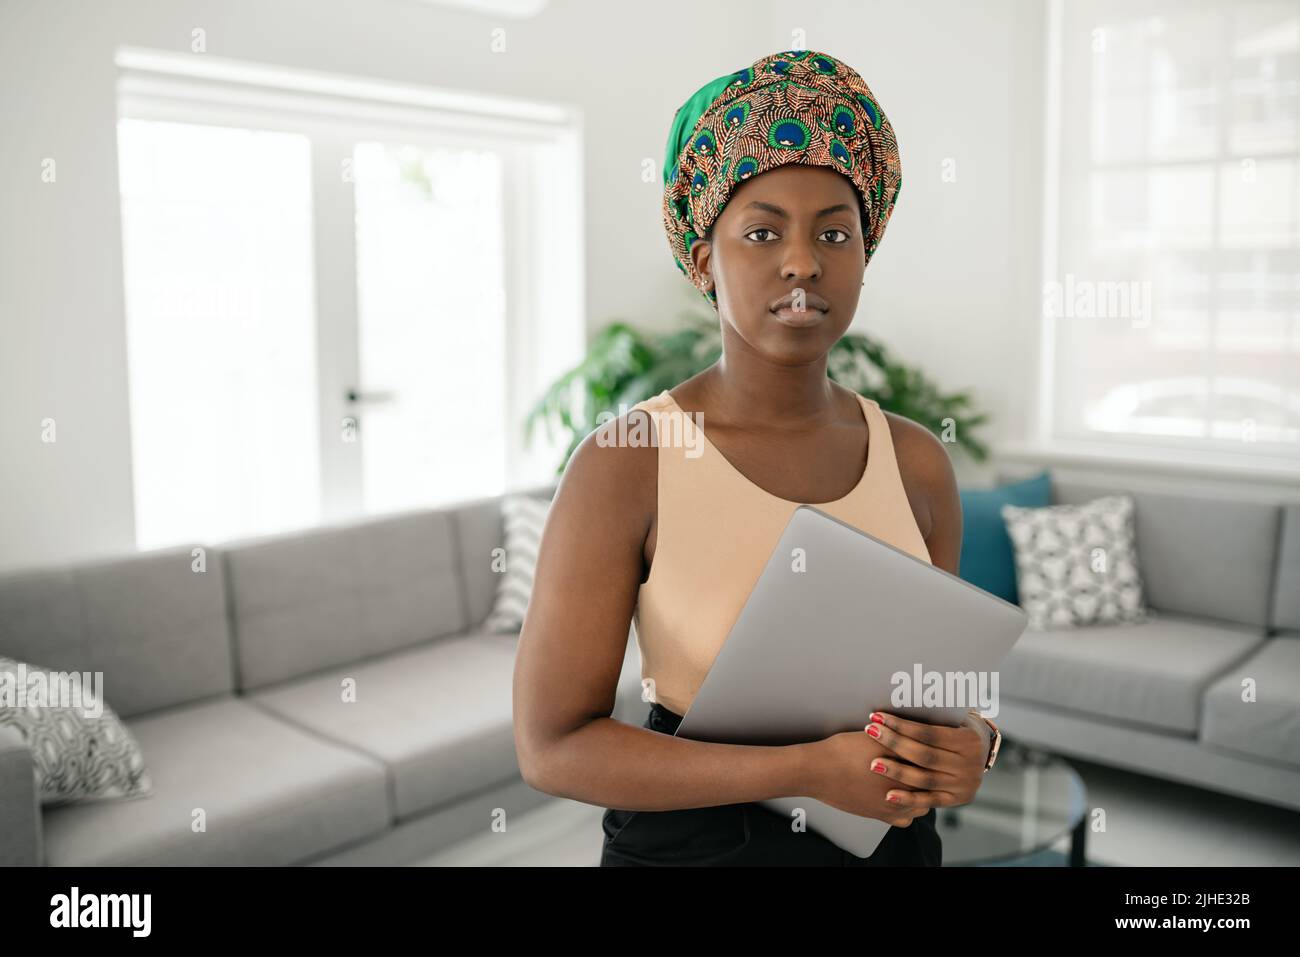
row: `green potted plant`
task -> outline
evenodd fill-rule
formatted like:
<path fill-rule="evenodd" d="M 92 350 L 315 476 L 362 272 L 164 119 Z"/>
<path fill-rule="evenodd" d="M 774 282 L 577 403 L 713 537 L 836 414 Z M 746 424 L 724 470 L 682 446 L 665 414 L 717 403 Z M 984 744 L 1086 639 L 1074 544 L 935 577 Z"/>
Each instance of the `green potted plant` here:
<path fill-rule="evenodd" d="M 665 333 L 640 331 L 622 322 L 609 323 L 597 336 L 582 362 L 555 381 L 526 416 L 526 441 L 530 443 L 540 422 L 553 439 L 556 424 L 568 432 L 569 442 L 556 473 L 561 475 L 578 444 L 601 423 L 601 413 L 618 416 L 637 403 L 675 386 L 718 361 L 722 351 L 719 320 L 711 308 L 707 316 L 697 311 L 683 311 L 681 327 Z M 847 333 L 833 346 L 828 358 L 828 375 L 834 381 L 878 402 L 882 409 L 900 414 L 929 428 L 942 439 L 947 435 L 979 462 L 988 457 L 988 448 L 971 434 L 974 427 L 988 420 L 986 415 L 972 410 L 969 392 L 944 393 L 920 371 L 897 362 L 880 343 L 861 333 Z"/>

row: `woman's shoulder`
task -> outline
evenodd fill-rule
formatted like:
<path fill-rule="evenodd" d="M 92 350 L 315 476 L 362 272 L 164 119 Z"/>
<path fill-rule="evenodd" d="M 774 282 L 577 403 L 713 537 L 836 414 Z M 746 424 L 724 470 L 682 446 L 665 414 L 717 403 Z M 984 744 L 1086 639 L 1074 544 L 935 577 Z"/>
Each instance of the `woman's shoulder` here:
<path fill-rule="evenodd" d="M 957 483 L 948 447 L 933 431 L 924 425 L 898 413 L 887 411 L 883 413 L 889 426 L 900 478 L 923 535 L 929 541 L 936 514 L 945 514 L 951 510 L 953 501 L 957 496 Z"/>
<path fill-rule="evenodd" d="M 889 426 L 891 439 L 901 469 L 906 459 L 908 465 L 925 470 L 941 467 L 952 467 L 947 446 L 930 428 L 910 418 L 895 412 L 881 409 Z"/>
<path fill-rule="evenodd" d="M 564 470 L 561 480 L 574 500 L 582 501 L 584 510 L 605 511 L 619 515 L 622 521 L 648 526 L 657 502 L 657 451 L 653 439 L 652 403 L 639 403 L 620 415 L 609 419 L 590 432 L 575 448 Z"/>

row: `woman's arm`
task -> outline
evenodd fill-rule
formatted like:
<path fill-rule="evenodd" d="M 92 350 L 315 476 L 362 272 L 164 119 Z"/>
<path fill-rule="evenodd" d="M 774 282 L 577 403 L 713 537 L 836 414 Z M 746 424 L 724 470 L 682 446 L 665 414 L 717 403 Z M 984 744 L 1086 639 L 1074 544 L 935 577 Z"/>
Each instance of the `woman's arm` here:
<path fill-rule="evenodd" d="M 533 590 L 520 637 L 514 675 L 513 704 L 517 755 L 524 780 L 540 791 L 596 805 L 631 810 L 663 810 L 743 802 L 807 793 L 806 746 L 745 746 L 692 741 L 624 723 L 610 717 L 644 565 L 643 551 L 657 493 L 657 448 L 615 445 L 617 419 L 591 433 L 576 449 L 559 484 L 542 535 Z M 643 413 L 635 411 L 624 418 L 633 421 Z"/>
<path fill-rule="evenodd" d="M 909 503 L 933 565 L 957 576 L 963 534 L 963 515 L 958 484 L 946 445 L 926 427 L 903 416 L 893 413 L 886 413 L 891 429 L 897 464 Z"/>

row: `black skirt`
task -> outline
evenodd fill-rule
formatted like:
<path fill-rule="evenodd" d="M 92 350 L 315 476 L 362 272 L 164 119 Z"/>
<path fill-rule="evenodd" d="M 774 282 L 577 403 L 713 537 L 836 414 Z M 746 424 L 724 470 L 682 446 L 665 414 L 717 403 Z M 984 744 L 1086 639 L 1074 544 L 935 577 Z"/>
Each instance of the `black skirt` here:
<path fill-rule="evenodd" d="M 756 802 L 743 803 L 659 811 L 630 811 L 607 808 L 602 819 L 604 840 L 600 866 L 941 866 L 942 843 L 936 827 L 936 810 L 932 808 L 905 828 L 891 827 L 873 854 L 863 860 L 811 830 L 794 831 L 789 818 Z M 656 703 L 652 705 L 643 727 L 672 735 L 683 718 Z"/>

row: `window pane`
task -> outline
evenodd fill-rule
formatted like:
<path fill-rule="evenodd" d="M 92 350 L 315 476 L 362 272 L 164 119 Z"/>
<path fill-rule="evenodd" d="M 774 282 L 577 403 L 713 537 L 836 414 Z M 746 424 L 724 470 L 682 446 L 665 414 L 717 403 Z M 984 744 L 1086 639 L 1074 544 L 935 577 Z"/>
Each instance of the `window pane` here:
<path fill-rule="evenodd" d="M 1215 334 L 1214 430 L 1217 435 L 1251 441 L 1300 443 L 1300 318 L 1297 308 L 1297 278 L 1300 274 L 1300 252 L 1290 251 L 1239 253 L 1225 258 L 1219 274 L 1219 313 Z"/>
<path fill-rule="evenodd" d="M 1146 144 L 1141 132 L 1144 128 L 1147 108 L 1147 98 L 1145 94 L 1133 95 L 1129 94 L 1095 99 L 1092 112 L 1092 138 L 1093 160 L 1098 163 L 1134 161 L 1144 157 Z"/>
<path fill-rule="evenodd" d="M 1092 248 L 1097 255 L 1111 255 L 1118 252 L 1166 249 L 1205 249 L 1211 244 L 1213 232 L 1214 167 L 1197 165 L 1094 172 L 1090 178 L 1091 228 Z"/>
<path fill-rule="evenodd" d="M 1086 51 L 1091 67 L 1091 91 L 1094 99 L 1130 95 L 1144 96 L 1149 86 L 1148 65 L 1148 37 L 1153 27 L 1143 18 L 1091 24 L 1089 30 L 1081 30 L 1076 39 Z"/>
<path fill-rule="evenodd" d="M 308 525 L 318 521 L 320 496 L 311 233 L 309 145 L 300 135 L 127 119 L 118 126 L 137 542 L 141 549 L 197 540 L 208 542 Z"/>
<path fill-rule="evenodd" d="M 1220 242 L 1223 247 L 1247 249 L 1286 248 L 1295 246 L 1294 194 L 1297 178 L 1297 161 L 1292 159 L 1246 159 L 1242 161 L 1222 164 L 1220 168 Z"/>
<path fill-rule="evenodd" d="M 428 148 L 365 142 L 354 147 L 357 218 L 357 261 L 363 389 L 392 396 L 386 403 L 361 406 L 358 413 L 363 462 L 364 503 L 367 511 L 389 511 L 493 494 L 505 489 L 506 409 L 504 246 L 502 223 L 502 158 L 494 152 L 461 148 Z"/>
<path fill-rule="evenodd" d="M 1230 150 L 1239 155 L 1297 150 L 1297 119 L 1300 115 L 1300 22 L 1292 9 L 1272 3 L 1264 4 L 1242 4 L 1234 5 L 1235 38 L 1232 48 L 1232 126 L 1230 132 Z"/>
<path fill-rule="evenodd" d="M 1218 91 L 1212 89 L 1184 89 L 1153 90 L 1151 94 L 1147 127 L 1149 142 L 1148 157 L 1153 160 L 1164 161 L 1211 159 L 1219 153 L 1217 140 L 1219 101 Z"/>
<path fill-rule="evenodd" d="M 1063 436 L 1121 435 L 1187 439 L 1186 446 L 1224 452 L 1300 456 L 1300 55 L 1300 6 L 1293 2 L 1207 0 L 1187 5 L 1146 0 L 1127 3 L 1072 0 L 1063 9 L 1059 224 L 1053 285 L 1080 288 L 1075 314 L 1053 314 L 1056 433 Z M 1129 281 L 1149 286 L 1151 309 L 1137 313 L 1098 308 L 1106 286 Z"/>
<path fill-rule="evenodd" d="M 1149 217 L 1147 211 L 1147 188 L 1145 171 L 1099 171 L 1092 174 L 1089 180 L 1087 194 L 1091 209 L 1090 237 L 1096 254 L 1106 255 L 1133 250 L 1146 249 L 1149 245 Z"/>
<path fill-rule="evenodd" d="M 1198 166 L 1189 167 L 1153 167 L 1148 173 L 1150 234 L 1156 248 L 1204 248 L 1212 242 L 1213 230 L 1214 166 Z"/>

